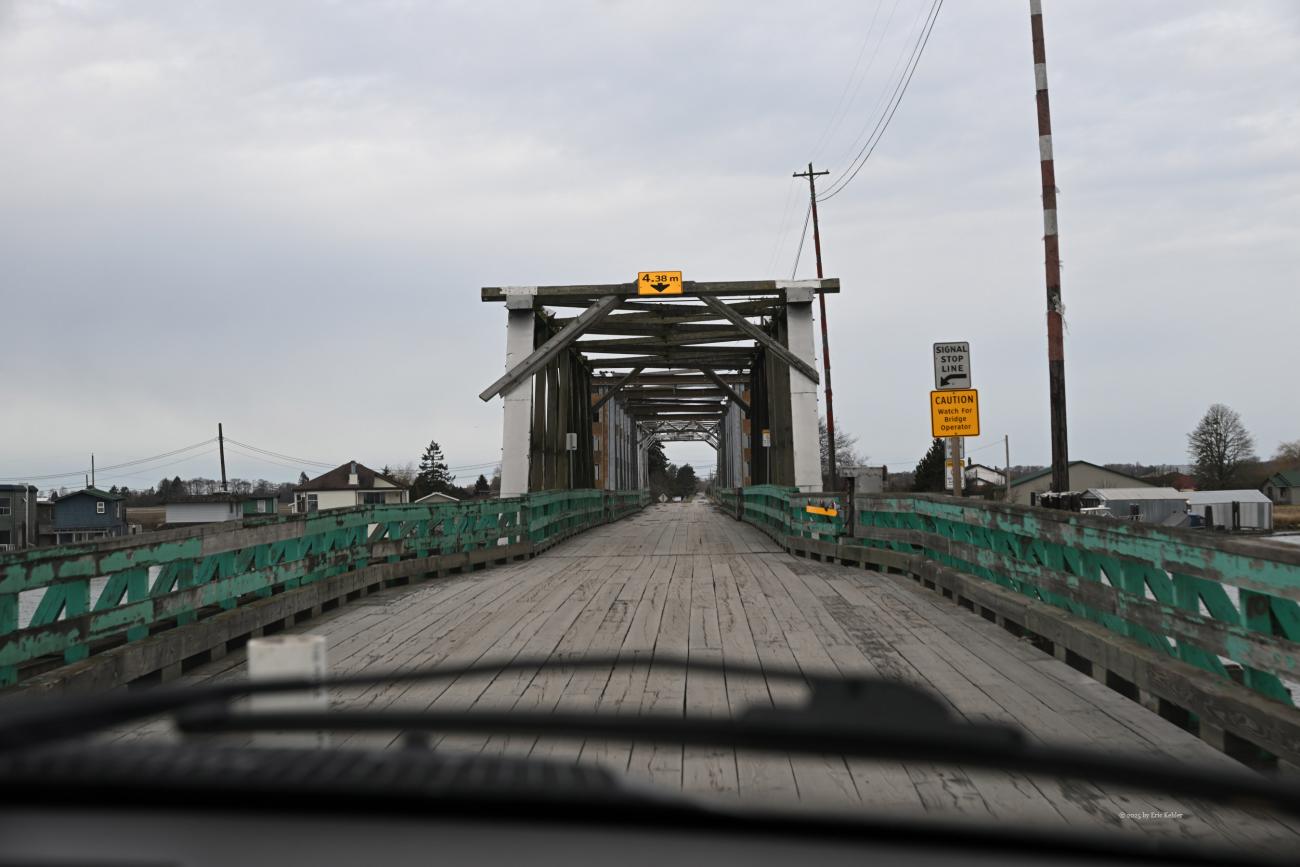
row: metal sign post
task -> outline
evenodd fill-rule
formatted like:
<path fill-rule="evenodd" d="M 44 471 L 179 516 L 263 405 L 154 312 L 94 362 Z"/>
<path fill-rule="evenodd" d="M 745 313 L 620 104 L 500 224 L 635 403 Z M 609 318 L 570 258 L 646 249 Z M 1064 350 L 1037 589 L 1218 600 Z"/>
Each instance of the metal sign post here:
<path fill-rule="evenodd" d="M 951 486 L 954 496 L 962 497 L 964 478 L 963 436 L 979 436 L 978 394 L 971 386 L 970 345 L 966 341 L 935 342 L 932 347 L 933 353 L 935 390 L 931 392 L 932 434 L 937 438 L 946 436 L 948 440 L 948 459 L 946 463 L 951 476 Z"/>
<path fill-rule="evenodd" d="M 569 485 L 569 489 L 572 490 L 574 482 L 574 454 L 577 449 L 577 442 L 578 434 L 574 432 L 568 432 L 566 435 L 566 442 L 565 446 L 568 453 Z"/>

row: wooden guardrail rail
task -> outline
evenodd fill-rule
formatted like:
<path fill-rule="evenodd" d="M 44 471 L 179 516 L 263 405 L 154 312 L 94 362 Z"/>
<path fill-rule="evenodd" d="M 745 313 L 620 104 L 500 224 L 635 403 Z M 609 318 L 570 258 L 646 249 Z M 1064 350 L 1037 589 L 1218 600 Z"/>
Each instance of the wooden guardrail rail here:
<path fill-rule="evenodd" d="M 45 547 L 0 554 L 0 685 L 32 689 L 106 688 L 150 676 L 172 677 L 188 662 L 220 657 L 230 645 L 304 618 L 385 585 L 531 556 L 580 531 L 630 515 L 649 502 L 647 491 L 544 491 L 520 497 L 439 504 L 375 505 L 292 516 L 269 516 L 75 545 Z"/>
<path fill-rule="evenodd" d="M 761 486 L 726 492 L 717 499 L 724 510 L 760 527 L 791 552 L 904 574 L 985 616 L 1206 739 L 1223 750 L 1248 761 L 1300 763 L 1300 716 L 1288 685 L 1300 684 L 1300 547 L 1195 530 L 1173 529 L 1065 512 L 929 494 L 883 495 L 802 494 L 790 488 Z"/>

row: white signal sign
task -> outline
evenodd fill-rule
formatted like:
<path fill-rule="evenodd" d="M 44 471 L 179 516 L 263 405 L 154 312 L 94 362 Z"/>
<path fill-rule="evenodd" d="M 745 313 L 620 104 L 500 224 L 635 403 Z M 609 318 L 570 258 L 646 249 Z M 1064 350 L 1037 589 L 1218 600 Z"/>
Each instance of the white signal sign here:
<path fill-rule="evenodd" d="M 971 389 L 970 349 L 968 342 L 944 342 L 933 344 L 935 384 L 935 389 Z"/>

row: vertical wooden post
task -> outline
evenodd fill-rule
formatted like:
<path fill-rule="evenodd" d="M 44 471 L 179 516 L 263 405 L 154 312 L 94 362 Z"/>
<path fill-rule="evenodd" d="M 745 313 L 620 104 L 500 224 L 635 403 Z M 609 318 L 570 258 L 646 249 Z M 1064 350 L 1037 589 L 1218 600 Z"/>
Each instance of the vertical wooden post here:
<path fill-rule="evenodd" d="M 963 496 L 963 484 L 962 447 L 962 437 L 954 436 L 949 438 L 952 466 L 953 496 L 958 497 Z"/>
<path fill-rule="evenodd" d="M 1052 490 L 1059 493 L 1070 489 L 1063 347 L 1063 305 L 1061 297 L 1058 222 L 1053 147 L 1045 61 L 1045 44 L 1041 0 L 1031 0 L 1031 29 L 1035 78 L 1043 209 L 1049 370 L 1049 388 L 1052 460 Z"/>

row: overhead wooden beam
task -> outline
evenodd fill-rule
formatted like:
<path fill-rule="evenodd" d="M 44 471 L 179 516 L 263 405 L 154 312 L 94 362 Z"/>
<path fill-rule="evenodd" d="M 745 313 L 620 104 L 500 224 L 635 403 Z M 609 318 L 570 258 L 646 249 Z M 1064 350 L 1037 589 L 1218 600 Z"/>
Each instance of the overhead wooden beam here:
<path fill-rule="evenodd" d="M 749 340 L 748 335 L 731 326 L 710 328 L 704 331 L 688 332 L 680 330 L 682 325 L 659 334 L 638 334 L 620 339 L 602 339 L 581 341 L 577 346 L 584 351 L 606 352 L 625 351 L 640 348 L 654 349 L 701 344 L 724 343 Z"/>
<path fill-rule="evenodd" d="M 611 295 L 601 299 L 523 360 L 481 393 L 480 400 L 487 401 L 509 389 L 543 369 L 553 359 L 577 340 L 589 326 L 602 319 L 624 301 L 620 296 Z"/>
<path fill-rule="evenodd" d="M 720 377 L 709 367 L 701 365 L 699 368 L 702 373 L 728 394 L 732 401 L 736 403 L 748 417 L 750 413 L 750 408 L 748 402 L 742 398 L 738 391 L 734 389 Z"/>
<path fill-rule="evenodd" d="M 742 315 L 733 311 L 726 303 L 710 296 L 702 296 L 701 300 L 708 306 L 743 330 L 783 362 L 797 370 L 815 383 L 819 382 L 819 375 L 815 368 L 796 355 L 772 336 L 750 322 Z"/>
<path fill-rule="evenodd" d="M 747 370 L 753 365 L 752 354 L 702 354 L 680 355 L 665 353 L 663 354 L 589 359 L 593 369 L 630 369 L 635 367 L 656 368 L 671 368 L 686 364 L 708 363 L 711 367 L 729 370 L 742 368 Z"/>
<path fill-rule="evenodd" d="M 695 372 L 667 372 L 643 373 L 632 382 L 630 387 L 637 387 L 648 386 L 652 387 L 713 386 L 712 382 L 702 375 Z M 727 382 L 745 384 L 749 382 L 749 374 L 726 373 L 720 374 Z"/>
<path fill-rule="evenodd" d="M 619 312 L 610 320 L 630 323 L 634 322 L 652 325 L 661 325 L 715 320 L 719 318 L 715 311 L 698 304 L 625 301 Z M 735 302 L 730 306 L 745 315 L 764 315 L 779 310 L 782 302 L 774 298 L 754 300 L 744 300 Z M 558 301 L 548 298 L 547 305 L 553 307 L 589 307 L 589 301 Z M 570 319 L 556 316 L 554 323 L 561 325 L 566 324 Z"/>
<path fill-rule="evenodd" d="M 613 383 L 601 396 L 592 408 L 593 414 L 612 398 L 625 386 L 641 372 L 644 368 L 639 367 L 633 369 Z"/>
<path fill-rule="evenodd" d="M 756 280 L 752 281 L 683 281 L 681 295 L 666 296 L 670 298 L 692 297 L 769 295 L 783 297 L 788 281 Z M 635 298 L 640 294 L 637 285 L 635 281 L 626 283 L 553 286 L 536 286 L 535 298 L 544 304 L 550 298 L 558 299 L 601 298 L 608 296 Z M 799 281 L 800 286 L 805 286 L 816 292 L 837 293 L 840 287 L 838 278 L 830 278 L 817 281 Z M 504 300 L 506 295 L 502 287 L 483 287 L 481 291 L 482 300 L 486 302 Z"/>

